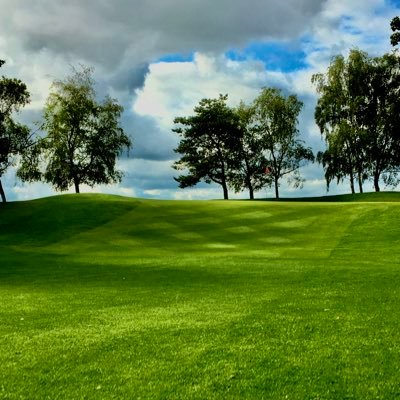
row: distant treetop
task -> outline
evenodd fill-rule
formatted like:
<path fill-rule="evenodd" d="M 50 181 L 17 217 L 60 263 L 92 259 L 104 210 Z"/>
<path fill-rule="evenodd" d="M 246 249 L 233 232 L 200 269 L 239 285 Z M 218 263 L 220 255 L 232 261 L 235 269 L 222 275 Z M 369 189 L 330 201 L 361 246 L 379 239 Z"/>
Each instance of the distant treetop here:
<path fill-rule="evenodd" d="M 391 38 L 391 44 L 394 46 L 398 45 L 400 41 L 400 18 L 397 16 L 393 18 L 390 25 L 393 32 L 395 32 L 391 35 L 390 40 Z"/>

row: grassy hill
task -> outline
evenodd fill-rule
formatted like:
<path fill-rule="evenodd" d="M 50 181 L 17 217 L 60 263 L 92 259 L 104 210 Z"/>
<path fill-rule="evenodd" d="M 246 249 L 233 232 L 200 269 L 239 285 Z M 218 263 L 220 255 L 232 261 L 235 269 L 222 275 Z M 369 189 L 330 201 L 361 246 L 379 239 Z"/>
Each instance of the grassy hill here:
<path fill-rule="evenodd" d="M 103 195 L 66 195 L 25 202 L 10 203 L 0 208 L 0 377 L 0 399 L 127 399 L 236 398 L 240 399 L 285 398 L 293 399 L 394 398 L 400 396 L 398 385 L 400 373 L 400 262 L 400 206 L 398 193 L 383 193 L 336 198 L 332 201 L 270 202 L 230 201 L 167 201 L 145 200 Z"/>
<path fill-rule="evenodd" d="M 283 201 L 306 202 L 400 202 L 400 192 L 394 192 L 380 192 L 379 193 L 373 192 L 350 194 L 332 195 L 328 195 L 316 197 L 308 197 L 286 198 L 279 199 L 278 201 Z M 271 199 L 265 199 L 268 201 L 277 201 L 277 200 L 273 198 Z"/>

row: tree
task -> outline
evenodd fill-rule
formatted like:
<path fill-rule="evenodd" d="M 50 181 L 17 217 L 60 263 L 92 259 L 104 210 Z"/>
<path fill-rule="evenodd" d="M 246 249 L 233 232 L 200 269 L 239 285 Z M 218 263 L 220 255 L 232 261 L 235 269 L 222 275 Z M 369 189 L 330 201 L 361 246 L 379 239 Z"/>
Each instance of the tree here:
<path fill-rule="evenodd" d="M 390 25 L 392 30 L 394 33 L 390 36 L 392 46 L 395 46 L 399 44 L 400 42 L 400 18 L 397 16 L 393 18 Z"/>
<path fill-rule="evenodd" d="M 334 170 L 338 180 L 342 180 L 347 174 L 350 178 L 351 188 L 354 194 L 354 177 L 358 175 L 360 193 L 365 179 L 372 179 L 375 191 L 380 192 L 380 181 L 382 177 L 385 183 L 395 185 L 397 181 L 398 168 L 400 164 L 399 155 L 399 144 L 400 140 L 398 128 L 400 123 L 400 100 L 398 95 L 400 87 L 400 58 L 395 53 L 373 58 L 358 50 L 351 50 L 347 61 L 341 55 L 334 58 L 326 74 L 317 74 L 313 76 L 313 82 L 317 84 L 317 90 L 321 95 L 315 111 L 315 118 L 328 145 L 328 152 L 331 157 L 324 157 L 324 165 L 327 178 Z M 343 162 L 346 157 L 346 162 L 336 163 L 339 157 Z M 329 166 L 330 160 L 336 164 Z"/>
<path fill-rule="evenodd" d="M 107 184 L 121 181 L 122 173 L 116 169 L 116 160 L 123 150 L 131 148 L 131 141 L 120 126 L 119 120 L 124 108 L 118 104 L 117 100 L 107 97 L 101 102 L 97 102 L 91 68 L 83 67 L 79 70 L 74 69 L 72 74 L 64 80 L 58 80 L 53 83 L 52 90 L 45 104 L 43 130 L 48 133 L 38 144 L 36 154 L 41 161 L 45 163 L 45 169 L 38 174 L 41 162 L 36 163 L 36 169 L 25 170 L 25 180 L 37 180 L 38 176 L 44 181 L 49 183 L 57 190 L 64 191 L 73 185 L 76 193 L 79 193 L 81 184 L 92 186 L 96 184 Z"/>
<path fill-rule="evenodd" d="M 368 141 L 366 148 L 367 152 L 367 158 L 374 185 L 375 191 L 380 192 L 379 182 L 382 175 L 384 182 L 388 185 L 398 185 L 397 175 L 399 171 L 400 161 L 399 157 L 400 149 L 400 136 L 399 132 L 400 118 L 400 100 L 399 96 L 400 84 L 400 57 L 396 54 L 386 54 L 381 57 L 369 58 L 369 71 L 362 77 L 365 87 L 365 106 L 362 111 L 362 120 L 367 133 Z"/>
<path fill-rule="evenodd" d="M 296 187 L 301 186 L 303 181 L 299 173 L 299 168 L 309 161 L 314 162 L 314 157 L 311 149 L 304 146 L 302 141 L 299 138 L 299 132 L 297 128 L 298 120 L 298 116 L 302 108 L 302 104 L 295 95 L 284 96 L 279 89 L 273 88 L 264 88 L 255 100 L 253 104 L 254 110 L 253 118 L 254 130 L 262 139 L 262 144 L 263 154 L 267 163 L 265 172 L 270 175 L 271 181 L 274 185 L 276 198 L 279 199 L 279 182 L 282 177 L 289 176 L 288 182 Z"/>
<path fill-rule="evenodd" d="M 327 150 L 317 153 L 317 161 L 323 166 L 325 173 L 325 177 L 327 185 L 327 191 L 329 191 L 330 183 L 336 179 L 337 183 L 342 182 L 346 177 L 350 176 L 351 190 L 353 194 L 355 192 L 354 185 L 354 168 L 351 159 L 347 154 L 347 146 L 349 142 L 348 136 L 349 130 L 344 126 L 342 130 L 338 128 L 337 132 L 331 134 L 326 139 L 328 146 Z M 363 193 L 363 183 L 367 177 L 367 175 L 361 171 L 358 175 L 360 193 Z"/>
<path fill-rule="evenodd" d="M 29 103 L 30 95 L 25 84 L 18 79 L 12 78 L 7 78 L 3 76 L 0 79 L 0 178 L 9 167 L 16 164 L 17 156 L 22 154 L 32 143 L 29 129 L 24 125 L 18 123 L 13 120 L 13 113 L 18 112 L 20 108 Z M 6 203 L 6 196 L 0 179 L 0 194 L 2 202 Z M 0 67 L 4 64 L 4 60 L 0 60 Z"/>
<path fill-rule="evenodd" d="M 229 180 L 231 186 L 238 192 L 244 189 L 248 189 L 250 199 L 254 199 L 254 192 L 259 190 L 271 183 L 271 179 L 269 175 L 265 173 L 265 169 L 268 162 L 263 153 L 263 138 L 258 130 L 254 127 L 254 109 L 253 104 L 249 106 L 242 102 L 235 110 L 239 117 L 242 133 L 240 140 L 240 144 L 239 151 L 236 155 L 237 159 L 236 167 L 231 172 Z"/>
<path fill-rule="evenodd" d="M 191 187 L 202 181 L 209 183 L 214 182 L 222 186 L 224 199 L 228 199 L 228 181 L 231 172 L 237 162 L 237 155 L 239 151 L 242 133 L 238 116 L 226 103 L 228 95 L 221 95 L 216 99 L 203 99 L 194 109 L 194 115 L 187 117 L 176 117 L 174 123 L 179 125 L 173 129 L 181 138 L 180 143 L 174 151 L 182 155 L 180 159 L 174 163 L 173 167 L 177 170 L 186 170 L 187 174 L 175 178 L 181 188 Z"/>
<path fill-rule="evenodd" d="M 355 194 L 355 180 L 358 179 L 359 189 L 363 193 L 363 183 L 366 178 L 366 137 L 367 131 L 363 122 L 363 112 L 366 106 L 365 89 L 365 77 L 368 73 L 368 58 L 367 54 L 358 50 L 352 50 L 347 61 L 341 54 L 333 58 L 326 74 L 314 74 L 311 81 L 316 85 L 317 91 L 321 96 L 318 101 L 315 112 L 315 119 L 328 146 L 328 153 L 323 162 L 328 185 L 334 174 L 339 182 L 348 176 L 350 181 L 351 192 Z M 331 167 L 329 161 L 335 162 Z M 340 159 L 340 164 L 336 161 Z"/>

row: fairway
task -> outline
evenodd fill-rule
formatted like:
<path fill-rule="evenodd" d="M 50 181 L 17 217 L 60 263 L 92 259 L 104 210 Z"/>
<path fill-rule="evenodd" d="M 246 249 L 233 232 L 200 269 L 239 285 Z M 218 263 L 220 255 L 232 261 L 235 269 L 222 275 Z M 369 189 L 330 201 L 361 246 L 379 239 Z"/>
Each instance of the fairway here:
<path fill-rule="evenodd" d="M 0 205 L 0 399 L 342 399 L 400 399 L 400 193 L 382 193 L 325 201 L 289 202 L 242 201 L 160 201 L 91 194 L 67 195 Z"/>

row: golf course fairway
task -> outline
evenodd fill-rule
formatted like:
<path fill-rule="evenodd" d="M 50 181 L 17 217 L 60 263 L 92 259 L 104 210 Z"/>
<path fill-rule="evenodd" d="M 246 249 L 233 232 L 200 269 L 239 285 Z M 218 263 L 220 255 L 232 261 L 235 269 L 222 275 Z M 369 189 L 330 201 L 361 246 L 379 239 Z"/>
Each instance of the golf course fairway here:
<path fill-rule="evenodd" d="M 160 201 L 91 194 L 66 195 L 0 205 L 0 399 L 389 399 L 400 398 L 400 193 L 380 193 L 292 202 L 246 201 Z"/>

